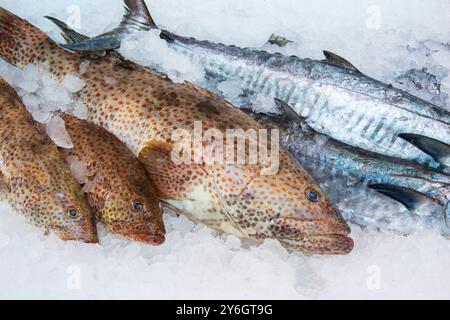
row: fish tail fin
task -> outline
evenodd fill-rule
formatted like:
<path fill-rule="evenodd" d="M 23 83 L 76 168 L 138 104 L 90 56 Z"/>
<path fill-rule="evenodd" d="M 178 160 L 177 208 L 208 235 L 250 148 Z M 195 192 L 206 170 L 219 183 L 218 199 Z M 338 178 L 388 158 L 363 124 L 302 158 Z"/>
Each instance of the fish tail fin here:
<path fill-rule="evenodd" d="M 125 26 L 132 27 L 142 30 L 158 29 L 158 28 L 152 17 L 146 4 L 144 0 L 124 0 L 125 8 L 126 12 L 122 20 L 121 26 Z"/>
<path fill-rule="evenodd" d="M 62 36 L 68 44 L 72 44 L 83 41 L 90 39 L 86 36 L 77 32 L 71 28 L 65 23 L 53 17 L 49 16 L 44 17 L 48 19 L 61 29 L 61 34 Z"/>
<path fill-rule="evenodd" d="M 37 50 L 43 44 L 52 42 L 47 35 L 40 30 L 23 19 L 17 16 L 0 6 L 0 57 L 9 63 L 19 67 L 23 67 L 28 64 L 33 62 L 37 55 Z"/>
<path fill-rule="evenodd" d="M 60 46 L 72 52 L 100 52 L 114 50 L 120 48 L 121 42 L 121 37 L 132 29 L 148 31 L 152 29 L 159 29 L 150 15 L 148 8 L 143 0 L 124 0 L 125 13 L 119 26 L 113 30 L 104 34 L 91 38 L 81 34 L 72 29 L 65 23 L 53 17 L 46 17 L 58 26 L 63 31 L 61 33 L 67 44 Z"/>

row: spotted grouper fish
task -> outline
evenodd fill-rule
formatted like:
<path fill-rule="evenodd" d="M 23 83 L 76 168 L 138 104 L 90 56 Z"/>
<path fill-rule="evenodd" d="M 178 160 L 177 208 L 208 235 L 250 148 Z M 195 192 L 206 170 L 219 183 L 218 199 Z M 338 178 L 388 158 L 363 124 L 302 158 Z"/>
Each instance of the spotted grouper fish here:
<path fill-rule="evenodd" d="M 154 245 L 162 244 L 165 239 L 165 230 L 162 218 L 162 211 L 156 191 L 144 168 L 138 160 L 120 140 L 104 129 L 72 116 L 61 114 L 74 148 L 69 149 L 63 149 L 65 156 L 71 167 L 75 177 L 82 185 L 96 217 L 109 231 L 119 234 L 129 239 Z"/>
<path fill-rule="evenodd" d="M 80 186 L 72 175 L 69 166 L 58 150 L 47 135 L 33 119 L 14 90 L 2 79 L 0 79 L 0 154 L 1 189 L 2 197 L 8 201 L 12 208 L 26 217 L 31 224 L 43 229 L 46 234 L 53 233 L 64 240 L 76 240 L 91 243 L 98 242 L 96 227 L 91 209 Z"/>
<path fill-rule="evenodd" d="M 446 170 L 450 167 L 450 112 L 444 108 L 430 103 L 402 90 L 376 80 L 366 75 L 345 59 L 329 51 L 324 51 L 325 60 L 315 60 L 265 52 L 260 50 L 213 43 L 179 35 L 166 30 L 161 30 L 160 37 L 165 40 L 171 48 L 201 63 L 212 82 L 227 80 L 233 81 L 247 92 L 261 94 L 281 100 L 293 107 L 296 112 L 306 119 L 308 125 L 317 131 L 349 145 L 390 156 L 413 160 Z M 125 0 L 126 15 L 120 25 L 114 30 L 90 39 L 71 30 L 53 18 L 54 22 L 63 29 L 65 38 L 69 43 L 63 46 L 74 51 L 101 51 L 119 47 L 125 36 L 137 30 L 149 30 L 158 28 L 151 16 L 144 0 Z"/>
<path fill-rule="evenodd" d="M 75 73 L 87 84 L 77 95 L 87 108 L 88 121 L 104 128 L 121 140 L 143 163 L 156 187 L 159 198 L 184 214 L 195 222 L 202 223 L 223 233 L 260 242 L 266 239 L 276 239 L 289 250 L 315 254 L 347 254 L 353 249 L 353 240 L 348 237 L 350 229 L 340 214 L 313 180 L 288 152 L 281 148 L 274 159 L 278 166 L 266 166 L 265 161 L 258 161 L 254 164 L 234 162 L 206 161 L 204 157 L 197 157 L 209 143 L 207 139 L 191 143 L 192 150 L 188 151 L 186 139 L 173 138 L 188 132 L 195 136 L 196 123 L 201 125 L 202 131 L 214 130 L 225 133 L 227 129 L 250 130 L 258 131 L 263 129 L 257 122 L 231 104 L 207 91 L 188 83 L 175 84 L 166 76 L 123 59 L 116 51 L 103 55 L 68 52 L 61 48 L 44 33 L 24 20 L 0 7 L 0 57 L 21 69 L 28 64 L 36 64 L 48 70 L 56 80 L 62 81 L 65 76 Z M 232 139 L 230 154 L 237 154 L 238 144 Z M 183 155 L 194 154 L 193 161 L 185 161 Z M 248 143 L 253 142 L 254 138 L 249 137 Z"/>

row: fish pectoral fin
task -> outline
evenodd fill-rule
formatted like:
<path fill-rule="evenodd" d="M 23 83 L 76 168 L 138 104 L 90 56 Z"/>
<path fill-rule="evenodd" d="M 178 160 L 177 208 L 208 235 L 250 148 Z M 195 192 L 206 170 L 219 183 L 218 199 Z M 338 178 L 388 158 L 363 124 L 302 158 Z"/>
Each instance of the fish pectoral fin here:
<path fill-rule="evenodd" d="M 429 155 L 434 159 L 441 164 L 446 166 L 450 166 L 450 145 L 435 139 L 420 135 L 416 134 L 400 134 L 399 137 L 403 139 L 412 144 L 424 152 Z"/>
<path fill-rule="evenodd" d="M 65 23 L 58 19 L 50 16 L 46 16 L 44 17 L 48 19 L 51 21 L 58 27 L 62 30 L 61 34 L 65 40 L 67 44 L 73 44 L 91 39 L 89 37 L 77 32 L 71 28 Z"/>
<path fill-rule="evenodd" d="M 373 184 L 368 186 L 369 188 L 389 197 L 394 200 L 398 201 L 410 211 L 414 212 L 418 212 L 423 206 L 432 202 L 433 200 L 429 198 L 424 194 L 414 190 L 394 185 L 384 184 Z"/>
<path fill-rule="evenodd" d="M 183 216 L 187 216 L 186 212 L 180 209 L 169 203 L 162 200 L 160 200 L 161 206 L 164 208 L 162 209 L 167 209 L 173 211 L 177 216 L 178 217 Z"/>
<path fill-rule="evenodd" d="M 173 146 L 167 143 L 159 141 L 153 141 L 147 143 L 141 150 L 138 157 L 139 161 L 143 164 L 147 172 L 157 188 L 158 195 L 160 199 L 173 200 L 186 200 L 189 192 L 196 182 L 206 178 L 207 174 L 200 165 L 187 163 L 183 163 L 182 159 L 177 158 L 178 154 L 176 152 L 172 152 Z"/>
<path fill-rule="evenodd" d="M 333 65 L 344 68 L 350 70 L 360 73 L 361 73 L 354 65 L 342 57 L 336 54 L 326 50 L 323 51 L 326 59 L 324 61 Z"/>

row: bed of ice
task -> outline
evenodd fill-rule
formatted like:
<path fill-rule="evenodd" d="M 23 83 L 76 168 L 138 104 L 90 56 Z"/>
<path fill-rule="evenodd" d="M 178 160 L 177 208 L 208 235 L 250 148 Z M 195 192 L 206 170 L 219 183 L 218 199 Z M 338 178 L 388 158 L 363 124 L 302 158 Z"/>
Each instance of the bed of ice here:
<path fill-rule="evenodd" d="M 100 228 L 101 245 L 65 243 L 53 237 L 47 238 L 4 205 L 0 207 L 0 298 L 192 298 L 265 298 L 269 299 L 352 298 L 450 298 L 450 278 L 447 273 L 450 262 L 450 242 L 440 236 L 438 230 L 419 230 L 407 237 L 389 231 L 363 230 L 354 225 L 352 235 L 357 246 L 350 255 L 342 257 L 314 257 L 288 253 L 276 242 L 268 241 L 259 246 L 248 245 L 233 237 L 221 237 L 205 227 L 195 225 L 185 218 L 166 215 L 168 235 L 166 243 L 160 247 L 152 247 L 129 242 L 107 234 Z M 257 1 L 221 0 L 208 1 L 194 0 L 148 1 L 154 20 L 168 30 L 199 38 L 320 59 L 323 48 L 331 50 L 347 58 L 364 72 L 387 82 L 392 82 L 410 69 L 426 70 L 434 76 L 441 90 L 417 90 L 417 94 L 448 106 L 450 89 L 450 50 L 444 46 L 450 41 L 450 3 L 445 0 L 396 0 L 327 0 L 308 1 L 276 0 Z M 44 72 L 31 65 L 21 72 L 0 62 L 0 74 L 15 87 L 36 119 L 50 124 L 50 133 L 61 145 L 70 144 L 58 118 L 51 117 L 53 111 L 60 110 L 84 116 L 83 107 L 73 100 L 71 94 L 80 90 L 84 83 L 75 77 L 67 77 L 63 83 L 56 83 Z M 109 30 L 119 22 L 123 12 L 120 0 L 96 0 L 94 5 L 88 0 L 41 0 L 38 7 L 33 0 L 0 0 L 0 5 L 29 20 L 60 41 L 56 27 L 42 17 L 47 14 L 59 17 L 77 27 L 80 32 L 93 35 Z M 127 57 L 160 68 L 176 81 L 189 80 L 202 85 L 205 79 L 201 67 L 184 59 L 168 49 L 164 42 L 159 40 L 156 33 L 139 34 L 140 47 L 134 38 L 126 42 L 121 52 Z M 283 49 L 265 44 L 273 32 L 295 41 Z M 231 83 L 219 85 L 224 95 L 232 99 L 239 95 L 239 89 Z M 259 97 L 258 104 L 270 103 Z"/>

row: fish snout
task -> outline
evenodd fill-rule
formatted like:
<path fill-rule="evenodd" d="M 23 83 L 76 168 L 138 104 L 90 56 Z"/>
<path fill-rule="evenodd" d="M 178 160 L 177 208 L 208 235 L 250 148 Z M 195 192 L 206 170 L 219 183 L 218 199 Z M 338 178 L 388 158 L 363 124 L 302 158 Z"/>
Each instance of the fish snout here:
<path fill-rule="evenodd" d="M 165 236 L 166 232 L 163 224 L 141 221 L 143 222 L 129 222 L 117 221 L 112 224 L 112 230 L 113 232 L 121 235 L 130 240 L 144 243 L 152 245 L 162 245 L 165 241 Z"/>
<path fill-rule="evenodd" d="M 153 232 L 150 234 L 137 234 L 133 235 L 134 240 L 140 242 L 155 246 L 162 245 L 165 241 L 165 234 L 162 232 Z"/>
<path fill-rule="evenodd" d="M 90 244 L 95 244 L 99 243 L 97 232 L 95 225 L 93 226 L 89 226 L 81 228 L 83 230 L 76 230 L 68 228 L 51 227 L 47 228 L 59 238 L 64 241 L 78 241 Z"/>
<path fill-rule="evenodd" d="M 353 240 L 348 236 L 351 231 L 348 225 L 342 219 L 311 219 L 289 218 L 280 218 L 272 221 L 270 229 L 274 235 L 287 249 L 295 251 L 302 251 L 306 253 L 321 254 L 348 254 L 353 250 L 354 244 Z"/>

